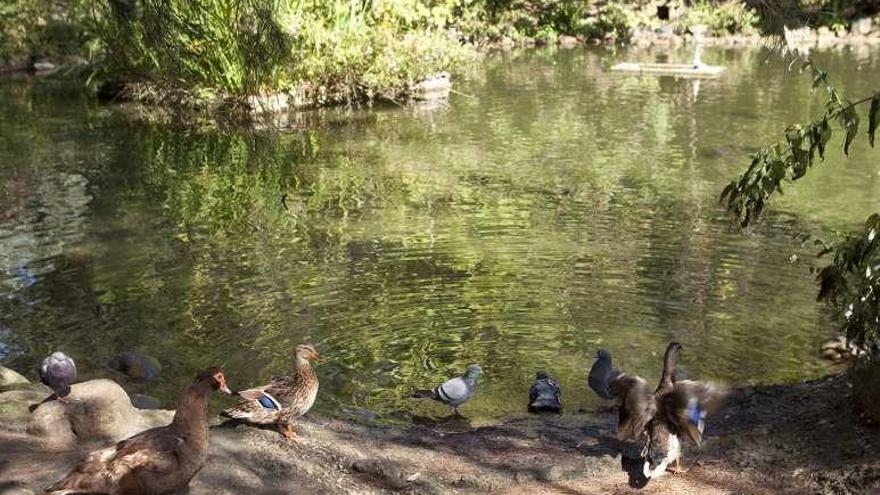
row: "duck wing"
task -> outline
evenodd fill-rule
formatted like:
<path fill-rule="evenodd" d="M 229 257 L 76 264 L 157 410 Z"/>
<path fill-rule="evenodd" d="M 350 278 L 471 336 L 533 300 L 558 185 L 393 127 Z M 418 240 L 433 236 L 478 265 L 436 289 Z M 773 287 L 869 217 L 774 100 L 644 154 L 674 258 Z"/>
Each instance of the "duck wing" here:
<path fill-rule="evenodd" d="M 78 493 L 82 492 L 97 493 L 138 493 L 142 485 L 140 479 L 141 473 L 148 473 L 153 477 L 160 473 L 165 473 L 175 470 L 179 465 L 177 450 L 184 442 L 183 438 L 176 436 L 164 427 L 145 431 L 128 439 L 119 442 L 114 446 L 92 452 L 80 461 L 75 468 L 62 479 L 46 489 L 46 493 Z"/>
<path fill-rule="evenodd" d="M 686 380 L 677 382 L 671 391 L 660 398 L 660 406 L 662 413 L 671 425 L 683 433 L 698 447 L 701 443 L 706 417 L 719 409 L 723 402 L 726 392 L 713 384 Z"/>
<path fill-rule="evenodd" d="M 279 378 L 266 385 L 236 392 L 243 400 L 236 405 L 223 411 L 223 415 L 231 418 L 244 419 L 260 422 L 271 422 L 275 420 L 277 415 L 284 407 L 283 402 L 290 393 L 284 385 L 288 383 L 288 379 Z"/>
<path fill-rule="evenodd" d="M 620 399 L 618 429 L 618 438 L 622 440 L 637 440 L 645 430 L 647 425 L 657 412 L 657 404 L 653 394 L 645 380 L 635 375 L 620 374 L 610 382 L 611 395 Z"/>

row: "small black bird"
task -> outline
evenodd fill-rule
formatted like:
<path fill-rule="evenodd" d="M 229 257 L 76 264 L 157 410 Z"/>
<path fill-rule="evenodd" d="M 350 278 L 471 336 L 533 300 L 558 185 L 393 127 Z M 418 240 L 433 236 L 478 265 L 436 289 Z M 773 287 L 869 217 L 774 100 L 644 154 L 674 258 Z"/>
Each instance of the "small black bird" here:
<path fill-rule="evenodd" d="M 588 385 L 594 392 L 602 398 L 610 401 L 616 397 L 611 387 L 612 380 L 621 375 L 620 371 L 613 368 L 612 363 L 612 357 L 610 352 L 604 349 L 600 349 L 597 353 L 596 360 L 591 369 L 588 376 Z"/>
<path fill-rule="evenodd" d="M 74 361 L 68 356 L 62 352 L 54 352 L 43 360 L 40 370 L 40 378 L 42 382 L 53 390 L 54 394 L 46 400 L 56 399 L 65 402 L 64 398 L 69 395 L 71 390 L 70 386 L 76 377 L 77 372 Z"/>
<path fill-rule="evenodd" d="M 561 413 L 561 389 L 555 380 L 545 371 L 541 370 L 536 373 L 536 377 L 530 388 L 529 393 L 528 411 L 532 413 L 546 412 Z"/>

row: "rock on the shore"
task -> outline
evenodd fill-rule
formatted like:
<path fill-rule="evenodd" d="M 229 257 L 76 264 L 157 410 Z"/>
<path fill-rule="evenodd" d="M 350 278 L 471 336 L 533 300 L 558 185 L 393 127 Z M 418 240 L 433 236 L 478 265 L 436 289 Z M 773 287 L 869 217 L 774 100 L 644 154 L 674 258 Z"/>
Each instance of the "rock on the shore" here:
<path fill-rule="evenodd" d="M 414 98 L 418 100 L 430 100 L 447 98 L 451 91 L 452 84 L 449 73 L 442 72 L 427 77 L 412 86 L 411 91 Z"/>
<path fill-rule="evenodd" d="M 65 404 L 59 401 L 50 401 L 41 405 L 33 412 L 27 425 L 27 432 L 43 439 L 48 447 L 63 449 L 70 448 L 83 441 L 118 441 L 151 427 L 169 424 L 174 412 L 158 410 L 142 411 L 134 408 L 126 392 L 116 382 L 102 379 L 74 384 Z"/>
<path fill-rule="evenodd" d="M 29 380 L 22 375 L 15 371 L 6 367 L 0 366 L 0 387 L 6 387 L 20 384 L 24 385 L 30 383 Z"/>
<path fill-rule="evenodd" d="M 29 407 L 34 404 L 38 403 L 52 393 L 51 390 L 41 384 L 28 384 L 22 388 L 0 393 L 0 425 L 7 429 L 16 430 L 21 430 L 29 419 L 30 415 Z"/>
<path fill-rule="evenodd" d="M 573 47 L 579 45 L 580 41 L 576 37 L 568 35 L 558 35 L 557 42 L 560 47 Z"/>
<path fill-rule="evenodd" d="M 150 381 L 158 378 L 162 368 L 158 360 L 151 356 L 141 354 L 133 352 L 123 352 L 110 360 L 107 364 L 109 368 L 124 374 L 133 379 Z"/>
<path fill-rule="evenodd" d="M 868 36 L 872 32 L 874 28 L 872 19 L 866 17 L 858 20 L 853 23 L 851 31 L 856 34 L 863 36 Z"/>

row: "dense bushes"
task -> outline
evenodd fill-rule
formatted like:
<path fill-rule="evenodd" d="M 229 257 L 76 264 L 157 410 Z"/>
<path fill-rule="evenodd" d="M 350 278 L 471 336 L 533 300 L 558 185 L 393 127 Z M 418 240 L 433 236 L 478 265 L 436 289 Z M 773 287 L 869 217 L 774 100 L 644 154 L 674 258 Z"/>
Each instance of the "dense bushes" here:
<path fill-rule="evenodd" d="M 118 0 L 98 0 L 93 21 L 94 32 L 103 43 L 107 73 L 132 78 L 147 78 L 154 82 L 228 95 L 251 94 L 296 88 L 305 85 L 325 88 L 333 99 L 358 98 L 384 92 L 391 96 L 396 91 L 433 72 L 458 66 L 467 59 L 469 52 L 459 41 L 449 36 L 432 23 L 431 12 L 416 0 L 400 0 L 378 3 L 376 8 L 368 2 L 341 0 L 330 1 L 250 0 L 143 0 L 138 2 Z"/>
<path fill-rule="evenodd" d="M 84 31 L 85 12 L 78 1 L 24 0 L 0 0 L 0 65 L 18 65 L 28 58 L 35 56 L 62 58 L 87 54 L 91 47 L 88 42 L 90 38 Z"/>

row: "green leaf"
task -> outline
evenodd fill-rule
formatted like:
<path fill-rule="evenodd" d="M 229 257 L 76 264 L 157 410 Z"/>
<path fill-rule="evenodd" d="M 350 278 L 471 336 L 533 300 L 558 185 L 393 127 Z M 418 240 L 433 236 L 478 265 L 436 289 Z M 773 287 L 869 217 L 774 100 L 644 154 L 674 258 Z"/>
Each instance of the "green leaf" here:
<path fill-rule="evenodd" d="M 827 71 L 820 70 L 816 70 L 814 73 L 813 85 L 813 89 L 818 88 L 820 85 L 825 84 L 827 85 L 827 78 L 828 74 Z"/>
<path fill-rule="evenodd" d="M 880 92 L 872 97 L 869 113 L 868 131 L 869 140 L 871 147 L 874 147 L 875 137 L 876 130 L 880 124 Z"/>
<path fill-rule="evenodd" d="M 816 128 L 817 136 L 817 146 L 819 153 L 820 157 L 824 160 L 825 156 L 825 148 L 832 135 L 832 131 L 827 119 L 823 119 L 820 123 Z"/>
<path fill-rule="evenodd" d="M 838 116 L 838 120 L 841 126 L 846 132 L 844 144 L 844 151 L 846 155 L 848 155 L 850 146 L 857 134 L 860 120 L 858 115 L 854 108 L 847 101 L 842 105 L 843 109 Z"/>

